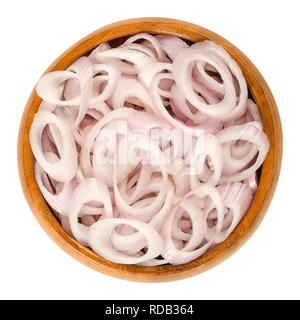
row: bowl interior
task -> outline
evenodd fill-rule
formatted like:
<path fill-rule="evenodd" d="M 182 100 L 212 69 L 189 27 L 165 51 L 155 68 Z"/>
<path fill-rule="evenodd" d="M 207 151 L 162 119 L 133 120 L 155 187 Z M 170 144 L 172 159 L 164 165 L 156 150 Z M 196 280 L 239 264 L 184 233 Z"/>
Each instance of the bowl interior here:
<path fill-rule="evenodd" d="M 171 19 L 159 18 L 143 18 L 123 21 L 104 27 L 85 37 L 65 52 L 52 63 L 46 71 L 64 70 L 76 59 L 90 51 L 102 42 L 111 41 L 114 46 L 130 35 L 142 32 L 154 34 L 168 34 L 177 36 L 189 42 L 194 42 L 206 40 L 211 40 L 223 46 L 232 57 L 239 65 L 246 79 L 250 93 L 258 106 L 261 114 L 264 130 L 270 140 L 270 149 L 260 172 L 260 179 L 257 191 L 250 208 L 244 218 L 227 239 L 197 259 L 187 264 L 175 266 L 171 265 L 151 267 L 145 267 L 133 265 L 121 265 L 113 263 L 102 258 L 66 234 L 52 213 L 40 192 L 34 177 L 34 161 L 29 142 L 29 131 L 34 115 L 37 111 L 41 100 L 33 90 L 25 108 L 20 126 L 18 144 L 18 159 L 20 179 L 25 196 L 35 216 L 41 225 L 49 235 L 62 249 L 81 262 L 98 271 L 123 279 L 139 281 L 168 281 L 180 279 L 202 272 L 219 263 L 235 252 L 253 233 L 259 225 L 265 214 L 274 193 L 279 174 L 282 154 L 282 136 L 280 120 L 275 101 L 267 84 L 260 73 L 249 59 L 240 51 L 228 41 L 216 34 L 202 27 L 185 22 Z"/>

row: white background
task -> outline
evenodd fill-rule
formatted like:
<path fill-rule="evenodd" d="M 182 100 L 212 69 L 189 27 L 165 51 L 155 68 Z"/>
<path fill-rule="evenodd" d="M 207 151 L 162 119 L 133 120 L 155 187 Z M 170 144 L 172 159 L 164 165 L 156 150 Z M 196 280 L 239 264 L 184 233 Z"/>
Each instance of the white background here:
<path fill-rule="evenodd" d="M 300 91 L 300 56 L 299 35 L 300 25 L 298 1 L 198 1 L 155 0 L 147 1 L 136 0 L 90 1 L 11 1 L 1 1 L 0 10 L 1 49 L 0 54 L 0 95 L 1 103 L 0 130 L 1 151 L 0 194 L 2 206 L 0 228 L 0 299 L 198 299 L 300 299 L 300 215 L 299 204 L 300 196 L 299 183 L 300 107 L 299 103 Z M 204 273 L 185 280 L 167 283 L 153 284 L 135 283 L 109 277 L 96 272 L 74 260 L 59 248 L 45 233 L 35 220 L 23 196 L 18 177 L 16 152 L 18 127 L 27 98 L 40 75 L 55 58 L 75 42 L 100 27 L 116 21 L 143 16 L 155 16 L 177 18 L 201 25 L 225 37 L 245 53 L 259 69 L 267 81 L 276 99 L 282 120 L 284 139 L 284 154 L 281 175 L 276 193 L 266 216 L 259 228 L 251 238 L 238 252 L 221 264 Z"/>

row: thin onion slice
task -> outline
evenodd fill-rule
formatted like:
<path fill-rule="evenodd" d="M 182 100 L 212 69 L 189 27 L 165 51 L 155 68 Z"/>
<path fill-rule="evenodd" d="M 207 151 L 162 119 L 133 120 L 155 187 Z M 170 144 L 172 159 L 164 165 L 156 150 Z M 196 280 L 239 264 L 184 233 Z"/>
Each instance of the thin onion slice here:
<path fill-rule="evenodd" d="M 89 227 L 83 225 L 78 223 L 78 219 L 81 209 L 84 204 L 94 200 L 103 203 L 104 211 L 103 218 L 111 218 L 113 215 L 112 210 L 112 206 L 109 192 L 107 187 L 104 183 L 99 181 L 94 178 L 90 178 L 85 180 L 81 182 L 75 190 L 72 196 L 67 212 L 72 232 L 75 238 L 83 244 L 88 245 L 87 239 L 88 235 Z"/>
<path fill-rule="evenodd" d="M 101 220 L 91 226 L 88 235 L 88 241 L 91 248 L 98 254 L 104 258 L 115 263 L 128 264 L 136 264 L 153 259 L 159 255 L 161 251 L 163 245 L 161 236 L 158 233 L 153 227 L 148 224 L 138 221 L 126 219 L 121 219 L 111 218 Z M 147 242 L 147 252 L 142 256 L 129 256 L 121 252 L 119 252 L 114 248 L 110 239 L 112 233 L 115 227 L 121 224 L 124 224 L 132 227 L 142 233 L 145 238 Z"/>
<path fill-rule="evenodd" d="M 75 144 L 70 131 L 65 122 L 53 114 L 47 111 L 40 111 L 35 115 L 30 131 L 30 142 L 33 154 L 34 154 L 35 158 L 44 171 L 50 175 L 54 179 L 61 182 L 67 182 L 71 180 L 74 176 L 76 171 L 78 162 L 77 159 L 77 152 Z M 48 161 L 43 153 L 41 141 L 43 129 L 49 124 L 54 124 L 59 131 L 62 139 L 63 149 L 60 155 L 60 159 L 56 162 L 53 163 Z"/>
<path fill-rule="evenodd" d="M 53 192 L 52 187 L 47 178 L 46 174 L 37 162 L 35 164 L 35 177 L 38 185 L 44 197 L 47 202 L 51 207 L 53 209 L 62 215 L 66 215 L 66 210 L 70 199 L 74 189 L 72 182 L 70 181 L 64 184 L 60 192 L 56 192 L 58 191 Z M 45 154 L 47 160 L 53 162 L 58 161 L 58 157 L 53 153 L 49 152 Z"/>
<path fill-rule="evenodd" d="M 247 168 L 241 171 L 228 176 L 222 176 L 220 180 L 221 184 L 232 182 L 236 182 L 241 181 L 250 177 L 262 164 L 265 159 L 269 149 L 269 142 L 268 138 L 264 132 L 256 126 L 254 122 L 239 126 L 230 127 L 221 131 L 217 136 L 221 144 L 237 140 L 244 140 L 248 141 L 252 143 L 256 146 L 258 151 L 258 155 L 254 163 Z"/>
<path fill-rule="evenodd" d="M 207 229 L 205 237 L 209 241 L 214 238 L 217 243 L 223 242 L 232 232 L 241 220 L 247 211 L 251 203 L 253 196 L 252 191 L 248 185 L 240 183 L 228 183 L 230 184 L 218 186 L 217 189 L 221 195 L 225 206 L 229 209 L 230 213 L 227 213 L 227 217 L 231 214 L 231 222 L 225 218 L 224 221 L 225 229 L 216 235 L 215 234 L 215 227 L 211 229 Z M 210 203 L 207 206 L 206 210 L 208 211 L 213 209 L 214 205 Z M 228 224 L 228 226 L 225 225 Z"/>

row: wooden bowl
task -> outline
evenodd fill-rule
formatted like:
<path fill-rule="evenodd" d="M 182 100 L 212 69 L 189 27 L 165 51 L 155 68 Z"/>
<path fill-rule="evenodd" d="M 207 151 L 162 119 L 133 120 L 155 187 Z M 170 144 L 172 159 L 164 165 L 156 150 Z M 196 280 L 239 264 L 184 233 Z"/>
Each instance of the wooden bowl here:
<path fill-rule="evenodd" d="M 261 113 L 264 130 L 270 140 L 270 150 L 263 164 L 258 188 L 253 201 L 246 215 L 227 240 L 207 252 L 197 259 L 187 264 L 175 266 L 171 265 L 151 267 L 145 267 L 133 265 L 122 265 L 113 263 L 102 258 L 66 234 L 59 223 L 53 215 L 39 190 L 34 174 L 34 161 L 29 141 L 29 132 L 34 115 L 37 111 L 41 100 L 33 90 L 26 105 L 20 125 L 18 141 L 18 160 L 19 172 L 22 188 L 28 203 L 37 220 L 47 233 L 60 247 L 77 260 L 98 271 L 119 278 L 136 281 L 153 282 L 169 281 L 181 279 L 195 275 L 207 270 L 226 259 L 242 246 L 254 232 L 261 222 L 265 214 L 273 196 L 279 176 L 282 156 L 282 132 L 279 114 L 272 94 L 266 82 L 258 70 L 246 56 L 232 44 L 217 34 L 199 26 L 186 22 L 172 19 L 160 18 L 138 18 L 114 23 L 97 30 L 75 44 L 55 60 L 46 71 L 64 70 L 75 60 L 101 43 L 141 32 L 156 34 L 170 34 L 194 42 L 209 39 L 223 46 L 232 57 L 239 65 L 245 77 L 252 95 Z"/>

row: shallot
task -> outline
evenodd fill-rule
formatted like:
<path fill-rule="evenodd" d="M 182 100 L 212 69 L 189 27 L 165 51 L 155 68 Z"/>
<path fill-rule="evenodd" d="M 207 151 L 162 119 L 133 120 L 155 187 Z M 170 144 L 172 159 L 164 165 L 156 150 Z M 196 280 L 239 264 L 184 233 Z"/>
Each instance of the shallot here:
<path fill-rule="evenodd" d="M 259 183 L 258 172 L 268 154 L 269 140 L 264 132 L 259 110 L 249 93 L 246 81 L 239 66 L 222 47 L 211 41 L 204 41 L 190 45 L 176 36 L 140 33 L 130 37 L 116 48 L 107 43 L 102 43 L 89 54 L 78 58 L 65 70 L 51 72 L 42 76 L 36 86 L 37 93 L 43 100 L 34 118 L 30 131 L 30 142 L 35 161 L 35 177 L 41 192 L 53 213 L 67 233 L 102 257 L 114 263 L 153 266 L 172 264 L 176 265 L 190 262 L 229 237 L 245 215 L 250 206 Z"/>

